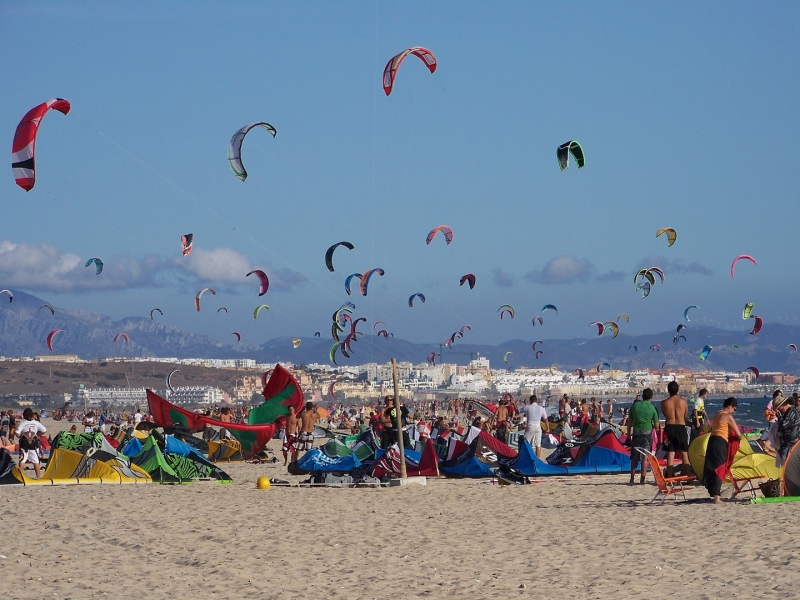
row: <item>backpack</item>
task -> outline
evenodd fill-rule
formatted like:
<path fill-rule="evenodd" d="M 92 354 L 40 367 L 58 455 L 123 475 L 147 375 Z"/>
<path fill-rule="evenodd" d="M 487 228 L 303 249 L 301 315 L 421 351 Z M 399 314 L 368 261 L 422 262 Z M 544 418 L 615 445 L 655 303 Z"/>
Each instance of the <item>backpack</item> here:
<path fill-rule="evenodd" d="M 22 433 L 19 439 L 19 445 L 20 449 L 25 451 L 34 450 L 38 450 L 40 446 L 40 441 L 36 431 L 32 430 L 29 430 Z"/>

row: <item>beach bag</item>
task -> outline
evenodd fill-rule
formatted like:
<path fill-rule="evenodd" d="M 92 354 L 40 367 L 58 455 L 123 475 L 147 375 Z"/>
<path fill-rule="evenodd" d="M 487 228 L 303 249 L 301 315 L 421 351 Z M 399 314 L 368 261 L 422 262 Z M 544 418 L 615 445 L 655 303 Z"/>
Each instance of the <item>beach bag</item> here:
<path fill-rule="evenodd" d="M 19 440 L 19 445 L 20 449 L 25 451 L 34 450 L 34 451 L 39 449 L 40 444 L 38 435 L 33 431 L 27 431 L 22 433 Z"/>
<path fill-rule="evenodd" d="M 758 486 L 765 498 L 770 498 L 779 497 L 781 494 L 781 479 L 770 479 L 765 482 L 759 483 Z"/>

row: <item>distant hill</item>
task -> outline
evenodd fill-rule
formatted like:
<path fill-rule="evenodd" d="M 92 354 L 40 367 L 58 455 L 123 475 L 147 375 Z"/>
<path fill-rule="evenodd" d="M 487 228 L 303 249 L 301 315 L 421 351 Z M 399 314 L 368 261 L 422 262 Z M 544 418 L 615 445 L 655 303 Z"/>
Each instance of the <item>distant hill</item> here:
<path fill-rule="evenodd" d="M 488 358 L 493 368 L 547 367 L 556 362 L 562 370 L 595 368 L 600 362 L 609 362 L 613 367 L 628 370 L 644 368 L 679 368 L 741 371 L 752 365 L 763 371 L 778 371 L 800 373 L 800 355 L 787 349 L 789 343 L 800 343 L 800 327 L 767 322 L 757 336 L 687 323 L 687 329 L 681 332 L 688 340 L 673 345 L 673 331 L 636 336 L 621 334 L 614 340 L 609 333 L 602 337 L 543 340 L 537 348 L 544 352 L 536 361 L 529 341 L 514 339 L 495 346 L 470 343 L 469 336 L 456 340 L 451 350 L 435 344 L 420 344 L 394 337 L 384 338 L 368 333 L 351 344 L 353 352 L 349 360 L 336 353 L 339 364 L 385 363 L 393 357 L 400 361 L 423 363 L 431 349 L 443 354 L 436 360 L 464 365 L 479 355 Z M 332 340 L 325 338 L 302 338 L 300 347 L 294 348 L 290 337 L 275 338 L 261 345 L 243 343 L 233 346 L 146 318 L 132 317 L 114 321 L 105 315 L 77 310 L 57 310 L 54 317 L 47 308 L 39 309 L 46 301 L 29 294 L 14 291 L 14 302 L 6 303 L 5 296 L 0 296 L 0 354 L 7 356 L 32 356 L 47 353 L 44 342 L 48 332 L 56 328 L 65 330 L 56 339 L 57 352 L 77 355 L 87 359 L 105 356 L 129 356 L 227 358 L 252 358 L 259 362 L 328 363 Z M 697 356 L 705 343 L 714 347 L 706 361 L 700 361 Z M 113 343 L 114 336 L 123 330 L 130 336 L 130 344 Z M 661 344 L 661 351 L 649 350 L 653 344 Z M 511 352 L 507 364 L 502 362 L 506 352 Z"/>

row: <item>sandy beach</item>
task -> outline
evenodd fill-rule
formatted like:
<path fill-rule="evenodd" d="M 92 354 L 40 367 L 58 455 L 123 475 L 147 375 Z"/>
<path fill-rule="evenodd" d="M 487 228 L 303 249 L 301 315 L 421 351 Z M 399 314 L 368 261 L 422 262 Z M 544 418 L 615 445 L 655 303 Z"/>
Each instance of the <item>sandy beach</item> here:
<path fill-rule="evenodd" d="M 796 520 L 791 505 L 755 505 L 732 503 L 716 507 L 703 503 L 647 505 L 655 486 L 627 486 L 627 475 L 543 479 L 530 486 L 493 486 L 477 480 L 428 479 L 427 485 L 377 489 L 277 488 L 258 490 L 254 484 L 259 475 L 297 481 L 301 478 L 288 476 L 282 462 L 268 465 L 233 463 L 221 465 L 235 480 L 229 485 L 207 482 L 173 486 L 6 486 L 0 489 L 3 528 L 8 532 L 0 561 L 8 598 L 210 598 L 382 598 L 670 598 L 787 598 L 796 594 L 798 561 Z M 690 499 L 705 499 L 706 491 L 700 487 L 687 494 Z"/>

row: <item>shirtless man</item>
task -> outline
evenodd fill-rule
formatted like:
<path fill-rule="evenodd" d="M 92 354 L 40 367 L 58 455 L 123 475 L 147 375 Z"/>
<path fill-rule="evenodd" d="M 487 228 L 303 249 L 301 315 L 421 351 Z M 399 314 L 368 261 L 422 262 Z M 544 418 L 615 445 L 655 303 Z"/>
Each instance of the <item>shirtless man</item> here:
<path fill-rule="evenodd" d="M 690 475 L 690 466 L 688 456 L 689 436 L 685 425 L 688 408 L 688 404 L 686 399 L 678 396 L 679 386 L 677 382 L 673 381 L 668 384 L 667 390 L 670 396 L 661 402 L 661 410 L 665 418 L 665 447 L 667 451 L 666 462 L 667 460 L 666 474 L 668 478 L 673 476 L 673 463 L 676 452 L 680 453 L 682 464 L 682 475 Z"/>
<path fill-rule="evenodd" d="M 311 450 L 313 446 L 313 435 L 314 425 L 320 418 L 312 402 L 307 402 L 304 409 L 299 415 L 300 425 L 300 432 L 298 436 L 297 449 L 292 459 L 295 460 L 298 452 Z"/>
<path fill-rule="evenodd" d="M 495 414 L 495 437 L 505 443 L 507 439 L 509 411 L 507 405 L 508 400 L 501 400 Z"/>
<path fill-rule="evenodd" d="M 285 461 L 283 466 L 287 466 L 288 454 L 292 455 L 291 461 L 296 463 L 297 457 L 297 436 L 299 428 L 299 420 L 296 415 L 294 406 L 290 406 L 289 411 L 284 428 L 284 441 L 282 447 L 282 451 Z"/>

